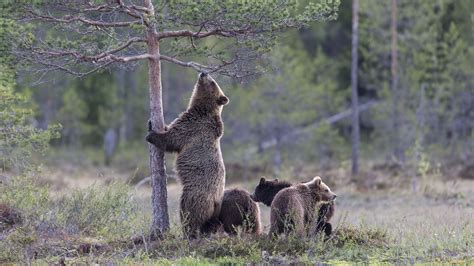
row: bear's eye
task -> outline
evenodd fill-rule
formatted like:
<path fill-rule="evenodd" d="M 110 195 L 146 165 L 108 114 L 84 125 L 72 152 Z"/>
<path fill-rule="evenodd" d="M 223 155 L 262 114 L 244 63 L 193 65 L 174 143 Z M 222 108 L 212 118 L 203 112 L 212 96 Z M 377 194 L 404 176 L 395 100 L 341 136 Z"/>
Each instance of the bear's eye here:
<path fill-rule="evenodd" d="M 329 192 L 329 190 L 327 189 L 325 189 L 325 192 Z"/>

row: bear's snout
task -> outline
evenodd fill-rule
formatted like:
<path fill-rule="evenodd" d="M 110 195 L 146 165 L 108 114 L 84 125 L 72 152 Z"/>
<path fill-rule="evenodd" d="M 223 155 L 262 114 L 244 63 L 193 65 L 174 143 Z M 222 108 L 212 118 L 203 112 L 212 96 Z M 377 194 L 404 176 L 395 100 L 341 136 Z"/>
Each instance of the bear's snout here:
<path fill-rule="evenodd" d="M 199 78 L 203 78 L 208 76 L 208 74 L 204 72 L 201 72 L 199 76 Z"/>
<path fill-rule="evenodd" d="M 337 195 L 333 193 L 332 197 L 331 198 L 332 201 L 336 199 Z"/>

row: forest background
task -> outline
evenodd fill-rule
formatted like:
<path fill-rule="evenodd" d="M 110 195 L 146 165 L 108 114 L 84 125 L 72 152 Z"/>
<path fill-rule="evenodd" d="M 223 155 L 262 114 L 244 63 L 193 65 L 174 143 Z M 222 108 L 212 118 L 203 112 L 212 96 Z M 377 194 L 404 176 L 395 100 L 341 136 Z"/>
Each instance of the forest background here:
<path fill-rule="evenodd" d="M 429 198 L 434 194 L 448 204 L 453 197 L 463 203 L 472 219 L 472 199 L 454 184 L 474 179 L 474 35 L 472 31 L 474 19 L 472 1 L 419 1 L 399 0 L 397 6 L 396 34 L 398 41 L 396 53 L 398 63 L 395 77 L 392 68 L 393 49 L 391 21 L 392 7 L 389 1 L 360 1 L 359 14 L 357 90 L 360 116 L 359 172 L 351 173 L 352 128 L 351 103 L 351 59 L 352 1 L 341 1 L 337 19 L 284 33 L 273 50 L 252 63 L 259 71 L 237 79 L 217 74 L 213 75 L 231 101 L 223 110 L 225 133 L 221 141 L 227 174 L 227 184 L 243 186 L 251 190 L 262 176 L 293 180 L 304 180 L 318 174 L 337 190 L 351 189 L 353 195 L 365 195 L 369 191 L 402 188 L 403 193 L 413 192 Z M 17 65 L 9 40 L 18 36 L 15 23 L 2 15 L 0 78 L 2 94 L 2 129 L 8 128 L 9 122 L 21 124 L 25 129 L 19 139 L 5 137 L 1 141 L 2 177 L 9 179 L 16 175 L 38 175 L 41 186 L 46 185 L 61 195 L 95 183 L 106 184 L 119 180 L 144 191 L 144 196 L 150 196 L 145 184 L 149 181 L 148 146 L 144 139 L 149 117 L 147 63 L 132 64 L 125 67 L 114 67 L 80 78 L 57 72 L 42 76 L 23 65 Z M 162 66 L 164 120 L 169 123 L 186 108 L 198 73 L 193 69 L 180 67 L 164 62 Z M 166 155 L 171 199 L 179 192 L 173 178 L 173 155 Z M 357 224 L 364 213 L 358 213 L 348 220 Z M 342 212 L 352 209 L 350 203 L 342 201 Z M 43 34 L 48 34 L 47 24 L 37 26 Z M 17 110 L 16 117 L 11 117 L 4 110 Z M 454 192 L 442 184 L 453 182 Z M 468 241 L 472 244 L 472 234 L 466 228 Z M 140 205 L 150 204 L 145 197 Z M 31 165 L 42 165 L 41 171 Z M 150 218 L 144 214 L 145 225 Z"/>

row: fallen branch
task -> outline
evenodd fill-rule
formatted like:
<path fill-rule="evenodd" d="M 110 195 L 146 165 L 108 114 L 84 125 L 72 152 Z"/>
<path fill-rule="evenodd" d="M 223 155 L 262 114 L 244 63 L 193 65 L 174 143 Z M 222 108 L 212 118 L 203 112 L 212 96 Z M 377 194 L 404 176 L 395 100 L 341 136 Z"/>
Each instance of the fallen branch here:
<path fill-rule="evenodd" d="M 352 113 L 352 109 L 347 109 L 347 110 L 329 117 L 321 121 L 316 122 L 304 128 L 295 130 L 286 135 L 281 138 L 281 142 L 285 142 L 289 140 L 293 140 L 297 136 L 306 133 L 310 132 L 315 129 L 319 127 L 321 124 L 326 123 L 330 125 L 345 118 L 349 117 Z M 260 149 L 263 150 L 276 146 L 277 142 L 276 137 L 262 143 Z M 364 104 L 358 106 L 359 112 L 367 110 L 372 107 L 378 103 L 375 101 L 371 101 Z M 248 156 L 254 154 L 258 151 L 258 147 L 249 148 L 246 154 Z"/>
<path fill-rule="evenodd" d="M 143 185 L 147 183 L 151 183 L 151 176 L 148 176 L 144 178 L 137 183 L 134 188 L 136 189 L 134 190 L 137 190 Z M 178 179 L 176 175 L 177 174 L 168 174 L 167 177 L 168 179 L 172 179 L 176 180 Z"/>

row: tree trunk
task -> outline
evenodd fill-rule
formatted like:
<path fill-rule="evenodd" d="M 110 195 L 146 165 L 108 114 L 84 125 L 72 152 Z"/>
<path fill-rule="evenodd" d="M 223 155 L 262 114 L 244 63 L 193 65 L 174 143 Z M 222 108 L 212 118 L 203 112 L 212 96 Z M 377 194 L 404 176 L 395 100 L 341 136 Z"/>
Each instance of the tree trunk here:
<path fill-rule="evenodd" d="M 397 67 L 398 67 L 397 56 L 397 0 L 392 0 L 391 19 L 391 79 L 392 101 L 392 124 L 393 144 L 393 151 L 396 159 L 403 162 L 404 160 L 403 150 L 402 150 L 400 134 L 400 127 L 401 125 L 400 120 L 399 103 L 400 93 L 398 87 L 398 82 Z"/>
<path fill-rule="evenodd" d="M 161 235 L 169 230 L 169 220 L 167 204 L 167 184 L 166 169 L 164 159 L 164 152 L 158 149 L 153 145 L 149 144 L 150 164 L 150 168 L 152 184 L 152 223 L 151 232 L 152 236 Z M 164 131 L 164 121 L 162 103 L 161 67 L 159 57 L 159 43 L 157 39 L 157 34 L 155 26 L 151 20 L 150 25 L 147 30 L 147 36 L 148 53 L 154 57 L 148 59 L 149 73 L 150 113 L 150 120 L 155 131 Z M 150 17 L 154 17 L 154 7 L 150 0 L 144 1 L 149 11 Z"/>
<path fill-rule="evenodd" d="M 360 141 L 359 122 L 358 93 L 357 89 L 358 85 L 357 79 L 358 65 L 358 14 L 359 4 L 358 0 L 353 0 L 352 13 L 352 59 L 351 74 L 352 106 L 352 176 L 357 176 L 359 168 L 358 164 L 359 150 Z"/>

